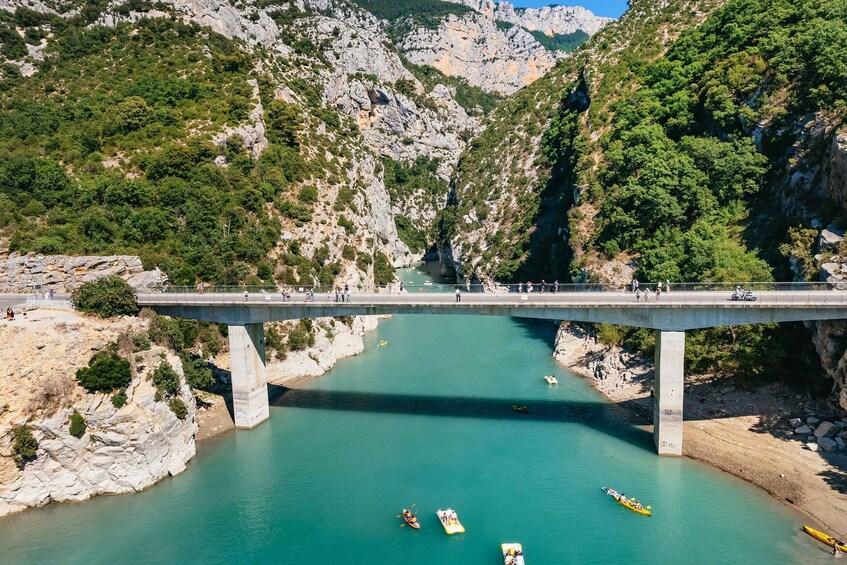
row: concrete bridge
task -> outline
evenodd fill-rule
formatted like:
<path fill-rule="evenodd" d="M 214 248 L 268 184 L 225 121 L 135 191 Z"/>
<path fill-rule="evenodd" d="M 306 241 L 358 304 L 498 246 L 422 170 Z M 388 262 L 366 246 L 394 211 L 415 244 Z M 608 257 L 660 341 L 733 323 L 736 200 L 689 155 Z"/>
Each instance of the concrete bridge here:
<path fill-rule="evenodd" d="M 228 324 L 235 422 L 238 428 L 252 428 L 269 417 L 263 323 L 304 318 L 399 314 L 460 314 L 505 316 L 563 321 L 606 323 L 655 329 L 654 441 L 659 455 L 682 455 L 685 330 L 756 323 L 847 319 L 847 292 L 828 290 L 759 292 L 755 302 L 733 301 L 728 291 L 668 292 L 657 299 L 654 292 L 647 303 L 626 292 L 462 293 L 460 303 L 452 293 L 353 294 L 350 302 L 336 302 L 325 295 L 318 295 L 310 302 L 305 294 L 294 295 L 289 302 L 276 293 L 222 294 L 171 293 L 138 295 L 138 304 L 164 315 Z"/>

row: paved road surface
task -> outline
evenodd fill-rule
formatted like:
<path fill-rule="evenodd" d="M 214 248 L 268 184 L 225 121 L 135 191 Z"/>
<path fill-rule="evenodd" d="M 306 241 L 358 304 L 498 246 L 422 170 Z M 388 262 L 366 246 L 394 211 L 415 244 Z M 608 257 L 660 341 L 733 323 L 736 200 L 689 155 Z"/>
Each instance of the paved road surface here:
<path fill-rule="evenodd" d="M 730 292 L 716 291 L 662 293 L 659 299 L 652 293 L 648 302 L 642 297 L 638 303 L 634 294 L 622 292 L 574 292 L 517 294 L 519 293 L 461 293 L 462 304 L 504 305 L 510 306 L 518 304 L 560 306 L 582 305 L 603 307 L 624 306 L 658 307 L 675 306 L 720 306 L 744 308 L 766 308 L 776 306 L 847 306 L 847 292 L 837 291 L 771 291 L 756 293 L 757 301 L 732 301 Z M 243 294 L 231 293 L 168 293 L 142 294 L 137 297 L 140 305 L 184 304 L 189 305 L 216 304 L 272 304 L 277 307 L 286 304 L 299 305 L 307 302 L 305 293 L 292 294 L 290 302 L 285 302 L 280 293 L 249 293 L 246 301 Z M 375 304 L 382 305 L 446 305 L 456 304 L 455 294 L 447 292 L 410 292 L 404 294 L 372 293 L 352 294 L 350 302 L 359 305 Z M 334 296 L 315 293 L 314 305 L 335 304 Z"/>

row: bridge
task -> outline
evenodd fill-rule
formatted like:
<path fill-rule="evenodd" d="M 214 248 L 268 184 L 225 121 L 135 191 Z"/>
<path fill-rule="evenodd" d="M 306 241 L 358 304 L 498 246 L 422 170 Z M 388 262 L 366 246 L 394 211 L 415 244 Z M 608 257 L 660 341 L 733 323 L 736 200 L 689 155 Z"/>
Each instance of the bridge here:
<path fill-rule="evenodd" d="M 452 292 L 367 293 L 352 295 L 349 302 L 336 302 L 334 295 L 298 293 L 289 299 L 277 292 L 168 293 L 142 294 L 137 297 L 139 306 L 148 307 L 163 315 L 226 324 L 229 328 L 233 401 L 236 428 L 252 428 L 269 417 L 263 323 L 306 318 L 404 314 L 448 314 L 505 316 L 563 321 L 606 323 L 655 329 L 654 439 L 659 455 L 682 455 L 685 331 L 695 329 L 758 323 L 847 319 L 847 293 L 834 290 L 773 290 L 758 292 L 755 301 L 735 301 L 728 290 L 694 291 L 676 290 L 658 295 L 652 293 L 647 301 L 628 292 L 594 291 L 580 292 L 567 289 L 563 292 L 462 292 L 459 302 Z"/>

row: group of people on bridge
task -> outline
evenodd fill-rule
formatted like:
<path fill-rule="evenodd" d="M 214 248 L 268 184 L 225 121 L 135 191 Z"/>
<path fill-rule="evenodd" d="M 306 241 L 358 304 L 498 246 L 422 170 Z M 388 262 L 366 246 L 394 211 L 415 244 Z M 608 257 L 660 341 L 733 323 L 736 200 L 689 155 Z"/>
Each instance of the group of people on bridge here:
<path fill-rule="evenodd" d="M 650 302 L 650 297 L 653 292 L 649 286 L 644 286 L 643 292 L 637 279 L 633 278 L 631 285 L 630 284 L 631 290 L 634 293 L 637 303 L 641 303 L 641 299 L 643 296 L 645 304 Z M 670 279 L 666 279 L 664 286 L 661 280 L 656 283 L 654 293 L 656 302 L 660 301 L 661 294 L 663 290 L 670 293 L 671 287 Z"/>

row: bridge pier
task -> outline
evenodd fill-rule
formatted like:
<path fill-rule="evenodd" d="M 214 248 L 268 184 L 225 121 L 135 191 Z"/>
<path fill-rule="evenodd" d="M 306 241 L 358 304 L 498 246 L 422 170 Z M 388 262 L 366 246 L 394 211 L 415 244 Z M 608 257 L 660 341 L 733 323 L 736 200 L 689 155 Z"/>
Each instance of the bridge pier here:
<path fill-rule="evenodd" d="M 685 331 L 656 330 L 655 355 L 654 412 L 653 420 L 654 426 L 654 441 L 659 455 L 682 456 L 683 420 L 684 363 Z"/>
<path fill-rule="evenodd" d="M 249 429 L 269 418 L 269 408 L 265 354 L 264 332 L 262 323 L 240 325 L 229 325 L 228 330 L 231 364 L 231 374 L 235 427 Z"/>

